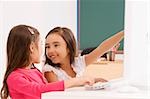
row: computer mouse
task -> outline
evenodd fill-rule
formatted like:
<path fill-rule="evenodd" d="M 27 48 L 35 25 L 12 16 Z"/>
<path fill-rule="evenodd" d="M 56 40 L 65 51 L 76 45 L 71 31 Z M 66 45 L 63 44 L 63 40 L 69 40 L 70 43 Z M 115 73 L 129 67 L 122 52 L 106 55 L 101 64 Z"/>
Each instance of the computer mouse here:
<path fill-rule="evenodd" d="M 98 82 L 92 85 L 85 85 L 85 89 L 88 90 L 99 90 L 107 88 L 110 86 L 109 82 Z"/>

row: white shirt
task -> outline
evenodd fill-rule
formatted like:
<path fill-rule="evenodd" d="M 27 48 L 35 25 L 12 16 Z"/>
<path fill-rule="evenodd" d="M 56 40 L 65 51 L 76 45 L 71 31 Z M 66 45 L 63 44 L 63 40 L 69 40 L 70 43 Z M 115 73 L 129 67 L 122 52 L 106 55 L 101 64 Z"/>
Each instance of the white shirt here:
<path fill-rule="evenodd" d="M 85 56 L 83 55 L 84 56 L 80 56 L 76 57 L 74 63 L 71 65 L 73 69 L 76 74 L 76 77 L 78 77 L 82 76 L 85 70 L 86 65 L 85 62 Z M 47 71 L 51 72 L 52 70 L 57 76 L 59 81 L 60 80 L 66 80 L 72 78 L 72 77 L 68 75 L 65 71 L 58 67 L 54 67 L 50 65 L 46 64 L 47 65 L 44 65 L 43 69 L 42 67 L 43 72 L 49 72 Z"/>

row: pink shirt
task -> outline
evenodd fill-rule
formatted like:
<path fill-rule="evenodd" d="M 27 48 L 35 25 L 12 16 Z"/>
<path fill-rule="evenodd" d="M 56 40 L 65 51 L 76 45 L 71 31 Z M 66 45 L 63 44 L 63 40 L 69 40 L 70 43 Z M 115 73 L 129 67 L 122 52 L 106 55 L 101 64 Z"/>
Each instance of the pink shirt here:
<path fill-rule="evenodd" d="M 53 91 L 63 91 L 64 89 L 64 81 L 62 81 L 51 83 L 47 83 L 45 78 L 44 77 L 41 72 L 39 72 L 36 68 L 34 69 L 18 69 L 12 72 L 8 77 L 7 82 L 9 90 L 10 97 L 13 99 L 41 99 L 41 93 Z"/>

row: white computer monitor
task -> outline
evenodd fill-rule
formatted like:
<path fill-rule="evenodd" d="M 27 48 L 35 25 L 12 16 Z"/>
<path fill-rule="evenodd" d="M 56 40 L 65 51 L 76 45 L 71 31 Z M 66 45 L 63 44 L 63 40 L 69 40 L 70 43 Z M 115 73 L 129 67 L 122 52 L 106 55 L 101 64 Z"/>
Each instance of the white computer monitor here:
<path fill-rule="evenodd" d="M 146 0 L 126 0 L 125 3 L 125 26 L 124 30 L 125 34 L 124 41 L 124 54 L 125 52 L 124 59 L 124 78 L 129 81 L 129 84 L 137 86 L 147 87 L 148 85 L 149 78 L 148 78 L 150 70 L 148 68 L 148 28 L 147 24 L 148 18 L 147 12 L 148 12 Z"/>

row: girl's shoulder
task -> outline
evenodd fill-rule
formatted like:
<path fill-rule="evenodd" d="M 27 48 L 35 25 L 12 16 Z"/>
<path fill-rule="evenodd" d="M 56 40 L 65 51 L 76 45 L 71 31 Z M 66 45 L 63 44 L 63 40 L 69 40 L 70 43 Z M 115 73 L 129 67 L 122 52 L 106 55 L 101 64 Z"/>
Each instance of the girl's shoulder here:
<path fill-rule="evenodd" d="M 29 72 L 30 74 L 30 70 L 24 69 L 19 69 L 21 68 L 17 69 L 10 73 L 7 79 L 7 82 L 11 82 L 9 83 L 14 82 L 20 80 L 20 78 L 26 78 L 26 75 L 30 75 Z"/>
<path fill-rule="evenodd" d="M 44 72 L 50 71 L 49 72 L 51 71 L 55 71 L 59 69 L 56 67 L 54 67 L 48 64 L 45 64 L 42 69 L 43 73 Z"/>
<path fill-rule="evenodd" d="M 82 76 L 84 72 L 86 67 L 85 60 L 85 56 L 84 55 L 82 56 L 75 57 L 75 60 L 73 64 L 72 65 L 73 70 L 76 72 L 76 77 L 78 77 Z"/>
<path fill-rule="evenodd" d="M 84 55 L 82 56 L 78 55 L 80 56 L 75 57 L 75 60 L 73 64 L 74 66 L 79 65 L 85 65 L 85 56 Z"/>

